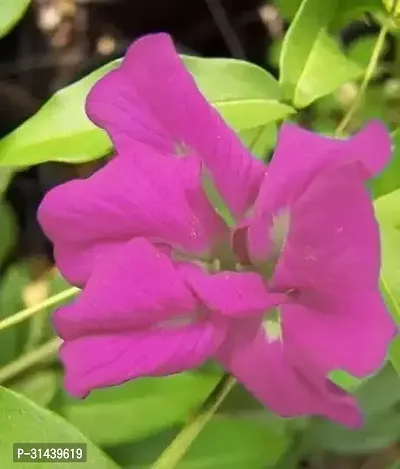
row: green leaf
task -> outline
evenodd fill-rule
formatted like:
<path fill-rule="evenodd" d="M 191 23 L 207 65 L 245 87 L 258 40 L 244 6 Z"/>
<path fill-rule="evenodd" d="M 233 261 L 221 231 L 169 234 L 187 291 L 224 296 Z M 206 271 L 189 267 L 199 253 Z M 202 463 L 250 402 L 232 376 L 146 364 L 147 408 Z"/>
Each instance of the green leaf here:
<path fill-rule="evenodd" d="M 375 12 L 384 10 L 381 0 L 338 0 L 337 6 L 330 24 L 333 30 L 339 29 L 345 26 L 350 22 L 361 18 L 366 12 Z M 300 8 L 302 0 L 276 0 L 274 2 L 277 6 L 281 15 L 287 19 L 292 20 L 295 16 L 298 9 Z M 391 0 L 382 0 L 390 2 Z"/>
<path fill-rule="evenodd" d="M 284 434 L 276 432 L 263 423 L 257 421 L 224 417 L 216 415 L 213 419 L 200 434 L 189 449 L 182 461 L 176 469 L 242 469 L 246 467 L 253 469 L 263 469 L 274 466 L 287 448 L 288 440 Z"/>
<path fill-rule="evenodd" d="M 8 186 L 11 180 L 14 171 L 10 168 L 4 167 L 0 167 L 0 201 Z"/>
<path fill-rule="evenodd" d="M 13 264 L 6 272 L 0 285 L 0 320 L 8 317 L 14 314 L 24 308 L 22 293 L 23 288 L 29 284 L 30 277 L 24 265 Z M 27 335 L 28 326 L 25 322 L 19 325 L 0 331 L 0 366 L 8 363 L 21 352 Z"/>
<path fill-rule="evenodd" d="M 350 22 L 361 19 L 365 16 L 366 13 L 371 13 L 382 12 L 383 8 L 381 0 L 339 0 L 338 6 L 336 10 L 335 15 L 331 24 L 331 28 L 337 30 L 342 28 L 350 23 Z"/>
<path fill-rule="evenodd" d="M 310 439 L 314 446 L 318 446 L 323 449 L 337 453 L 367 453 L 377 451 L 386 447 L 398 440 L 400 433 L 400 414 L 392 409 L 385 413 L 375 416 L 368 420 L 363 428 L 359 430 L 350 430 L 328 422 L 319 422 L 314 426 L 310 435 Z"/>
<path fill-rule="evenodd" d="M 253 469 L 266 469 L 274 466 L 288 447 L 289 439 L 283 434 L 275 431 L 274 427 L 268 427 L 265 423 L 231 417 L 216 415 L 207 425 L 191 446 L 181 462 L 174 469 L 242 469 L 246 467 Z M 177 432 L 168 432 L 145 440 L 139 444 L 123 447 L 119 446 L 109 451 L 126 467 L 132 469 L 150 469 L 152 464 L 157 457 L 174 438 Z"/>
<path fill-rule="evenodd" d="M 396 190 L 379 197 L 374 201 L 375 214 L 381 226 L 381 232 L 389 227 L 395 228 L 400 231 L 400 188 Z"/>
<path fill-rule="evenodd" d="M 223 103 L 228 101 L 246 98 L 253 99 L 279 99 L 280 94 L 278 81 L 267 71 L 256 65 L 246 61 L 221 58 L 202 58 L 182 55 L 182 59 L 187 69 L 193 76 L 198 87 L 211 103 Z"/>
<path fill-rule="evenodd" d="M 280 59 L 280 67 L 281 71 L 280 82 L 284 97 L 291 100 L 298 109 L 310 104 L 315 100 L 334 91 L 343 84 L 360 76 L 363 72 L 359 66 L 349 60 L 340 49 L 338 45 L 327 33 L 328 26 L 334 15 L 338 0 L 327 0 L 323 2 L 319 0 L 303 0 L 301 5 L 285 37 Z"/>
<path fill-rule="evenodd" d="M 12 388 L 15 391 L 25 396 L 37 404 L 43 407 L 48 406 L 56 395 L 60 381 L 60 373 L 53 370 L 42 370 L 40 371 L 21 376 L 19 380 L 13 383 Z"/>
<path fill-rule="evenodd" d="M 207 99 L 220 113 L 231 127 L 238 131 L 255 128 L 284 118 L 293 113 L 293 109 L 286 105 L 279 102 L 279 84 L 272 75 L 260 67 L 245 61 L 230 59 L 210 59 L 182 56 L 185 65 L 194 78 L 198 87 Z"/>
<path fill-rule="evenodd" d="M 92 86 L 106 73 L 117 67 L 120 61 L 114 61 L 102 67 L 81 80 L 59 91 L 32 117 L 10 134 L 0 141 L 0 165 L 23 166 L 36 164 L 47 161 L 64 161 L 72 163 L 77 163 L 87 161 L 101 157 L 111 150 L 111 143 L 106 133 L 92 124 L 85 114 L 84 105 L 86 97 Z"/>
<path fill-rule="evenodd" d="M 121 61 L 117 60 L 101 68 L 74 84 L 56 93 L 34 116 L 13 132 L 0 141 L 0 165 L 21 166 L 37 164 L 46 161 L 62 161 L 74 163 L 92 160 L 103 156 L 112 150 L 112 145 L 106 133 L 92 124 L 85 114 L 84 105 L 86 97 L 92 86 L 105 74 L 118 66 Z M 231 126 L 239 131 L 261 126 L 284 118 L 295 111 L 292 107 L 278 102 L 278 89 L 276 80 L 264 70 L 250 63 L 228 59 L 204 59 L 184 57 L 185 62 L 194 75 L 200 89 Z"/>
<path fill-rule="evenodd" d="M 30 401 L 25 397 L 0 386 L 0 422 L 1 434 L 0 457 L 3 467 L 12 467 L 13 443 L 20 442 L 31 443 L 87 443 L 88 461 L 79 465 L 82 469 L 86 468 L 101 469 L 117 469 L 118 466 L 109 459 L 77 430 L 67 422 L 58 416 Z M 65 463 L 52 463 L 51 467 L 62 469 L 70 466 Z M 28 467 L 37 468 L 45 468 L 46 464 L 30 463 Z M 107 423 L 99 421 L 100 426 Z"/>
<path fill-rule="evenodd" d="M 194 410 L 204 401 L 220 379 L 218 374 L 209 375 L 188 372 L 161 378 L 144 378 L 126 383 L 120 386 L 94 391 L 83 401 L 68 399 L 62 411 L 63 415 L 76 426 L 95 443 L 106 445 L 110 445 L 144 438 L 161 430 L 171 427 L 176 424 L 185 422 L 189 414 Z M 107 425 L 99 425 L 99 422 L 107 422 Z"/>
<path fill-rule="evenodd" d="M 392 135 L 394 151 L 390 162 L 382 172 L 370 182 L 370 185 L 374 199 L 380 197 L 396 190 L 400 188 L 400 129 L 397 129 Z M 400 203 L 400 196 L 397 202 Z"/>
<path fill-rule="evenodd" d="M 1 38 L 8 34 L 24 15 L 28 7 L 32 0 L 1 0 L 0 5 L 0 38 Z"/>
<path fill-rule="evenodd" d="M 367 417 L 370 417 L 385 413 L 389 409 L 394 407 L 400 400 L 400 379 L 393 366 L 389 361 L 380 371 L 370 378 L 359 387 L 355 394 L 363 411 Z"/>
<path fill-rule="evenodd" d="M 239 132 L 239 136 L 244 144 L 248 147 L 252 154 L 258 158 L 264 161 L 268 160 L 268 154 L 274 147 L 277 141 L 278 132 L 276 124 L 272 123 L 264 126 L 260 126 L 252 129 L 244 130 Z"/>
<path fill-rule="evenodd" d="M 0 267 L 3 262 L 14 246 L 15 246 L 17 234 L 18 229 L 14 214 L 10 206 L 4 202 L 0 202 Z"/>
<path fill-rule="evenodd" d="M 381 268 L 380 285 L 381 291 L 387 307 L 398 326 L 400 326 L 400 272 L 398 268 L 399 263 L 400 241 L 400 232 L 395 226 L 396 220 L 391 217 L 387 218 L 390 211 L 387 207 L 388 203 L 382 204 L 382 202 L 391 202 L 392 198 L 399 190 L 377 200 L 375 203 L 377 217 L 380 222 L 382 264 Z M 392 343 L 389 352 L 389 359 L 400 376 L 400 336 L 397 336 Z M 399 210 L 398 206 L 394 208 Z"/>
<path fill-rule="evenodd" d="M 375 34 L 370 36 L 365 37 L 361 37 L 352 43 L 350 45 L 347 51 L 347 55 L 353 62 L 358 64 L 365 69 L 367 68 L 377 41 L 378 36 L 379 35 Z M 386 52 L 388 43 L 382 51 L 380 55 L 384 55 Z M 379 91 L 382 92 L 382 90 Z"/>
<path fill-rule="evenodd" d="M 381 0 L 383 4 L 386 9 L 386 11 L 395 17 L 396 17 L 400 16 L 400 3 L 396 0 Z"/>
<path fill-rule="evenodd" d="M 382 253 L 381 282 L 381 289 L 386 303 L 398 325 L 400 325 L 400 278 L 399 263 L 400 241 L 400 232 L 397 230 L 391 227 L 382 226 L 381 233 L 381 249 Z"/>
<path fill-rule="evenodd" d="M 356 452 L 367 452 L 383 448 L 397 439 L 400 434 L 400 416 L 395 407 L 400 402 L 400 380 L 392 365 L 388 362 L 380 371 L 361 386 L 355 393 L 366 419 L 366 426 L 359 430 L 349 430 L 328 421 L 317 420 L 312 427 L 310 439 L 325 450 L 347 453 Z"/>

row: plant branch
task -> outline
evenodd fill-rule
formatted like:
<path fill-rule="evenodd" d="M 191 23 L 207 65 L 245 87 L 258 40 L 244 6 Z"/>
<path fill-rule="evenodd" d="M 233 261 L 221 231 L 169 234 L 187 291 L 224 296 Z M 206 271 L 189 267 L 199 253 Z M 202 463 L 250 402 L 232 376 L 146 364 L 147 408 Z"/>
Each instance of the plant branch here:
<path fill-rule="evenodd" d="M 23 355 L 0 369 L 0 383 L 7 381 L 34 365 L 55 356 L 62 341 L 57 337 L 50 340 L 41 346 Z"/>
<path fill-rule="evenodd" d="M 220 381 L 210 396 L 206 401 L 199 412 L 183 429 L 168 447 L 161 455 L 152 467 L 152 469 L 175 469 L 186 453 L 191 445 L 206 425 L 212 418 L 220 406 L 234 386 L 237 381 L 231 375 L 225 374 Z"/>
<path fill-rule="evenodd" d="M 0 322 L 0 331 L 24 321 L 25 320 L 44 309 L 55 305 L 67 299 L 72 297 L 78 293 L 81 289 L 74 287 L 72 287 L 61 292 L 55 295 L 50 297 L 44 301 L 38 304 L 20 311 L 20 312 L 8 317 Z"/>
<path fill-rule="evenodd" d="M 389 29 L 389 25 L 385 24 L 380 31 L 376 42 L 369 62 L 362 82 L 358 91 L 358 93 L 354 101 L 338 126 L 336 131 L 336 135 L 339 136 L 343 134 L 351 121 L 369 85 L 378 65 L 379 59 L 384 49 L 386 39 Z"/>

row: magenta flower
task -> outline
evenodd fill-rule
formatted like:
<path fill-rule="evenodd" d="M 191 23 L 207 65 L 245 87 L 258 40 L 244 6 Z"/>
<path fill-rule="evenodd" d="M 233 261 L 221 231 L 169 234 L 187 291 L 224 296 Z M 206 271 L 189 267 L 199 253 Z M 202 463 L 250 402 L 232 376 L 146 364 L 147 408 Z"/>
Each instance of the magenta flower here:
<path fill-rule="evenodd" d="M 162 34 L 141 38 L 130 49 L 120 67 L 96 83 L 87 100 L 87 113 L 94 123 L 109 132 L 117 154 L 105 167 L 86 180 L 73 181 L 53 189 L 45 198 L 39 210 L 39 220 L 54 245 L 56 262 L 66 279 L 83 288 L 77 300 L 55 312 L 54 325 L 64 341 L 60 354 L 66 370 L 65 386 L 72 395 L 85 396 L 93 389 L 117 384 L 142 376 L 161 376 L 200 366 L 210 358 L 216 359 L 265 405 L 282 416 L 318 414 L 353 427 L 362 421 L 355 399 L 328 381 L 327 373 L 338 368 L 362 378 L 383 365 L 389 342 L 397 332 L 379 293 L 380 248 L 379 231 L 364 181 L 381 171 L 390 157 L 390 138 L 380 122 L 372 122 L 349 141 L 324 138 L 290 124 L 283 124 L 273 160 L 268 168 L 252 157 L 201 94 L 180 60 L 169 37 Z M 210 177 L 237 224 L 229 227 L 213 208 L 203 190 L 203 177 Z"/>

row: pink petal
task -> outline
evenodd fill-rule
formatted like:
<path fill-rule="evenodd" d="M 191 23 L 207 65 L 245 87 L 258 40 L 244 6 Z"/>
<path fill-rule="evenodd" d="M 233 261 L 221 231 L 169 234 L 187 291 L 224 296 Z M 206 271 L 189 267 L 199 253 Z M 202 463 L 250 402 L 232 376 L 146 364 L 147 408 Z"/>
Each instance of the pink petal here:
<path fill-rule="evenodd" d="M 186 280 L 193 290 L 196 296 L 203 301 L 208 310 L 230 317 L 239 317 L 251 315 L 259 315 L 265 313 L 272 308 L 287 301 L 285 294 L 272 294 L 268 292 L 266 285 L 261 275 L 254 273 L 223 272 L 214 274 L 210 274 L 199 269 L 184 270 Z"/>
<path fill-rule="evenodd" d="M 174 318 L 193 316 L 197 305 L 195 300 L 185 285 L 180 273 L 176 270 L 169 258 L 143 239 L 138 238 L 122 245 L 111 254 L 99 258 L 85 288 L 75 302 L 58 310 L 54 316 L 54 325 L 61 338 L 69 340 L 88 335 L 110 334 L 114 332 L 122 333 L 140 327 L 155 325 Z"/>
<path fill-rule="evenodd" d="M 153 241 L 165 243 L 198 254 L 204 254 L 224 236 L 228 236 L 228 230 L 224 223 L 214 211 L 206 199 L 200 184 L 201 166 L 196 158 L 176 159 L 162 157 L 147 148 L 142 158 L 133 158 L 128 155 L 118 156 L 88 179 L 72 181 L 57 187 L 49 192 L 44 199 L 39 210 L 39 220 L 47 236 L 54 242 L 59 268 L 72 283 L 81 284 L 86 281 L 93 267 L 94 259 L 102 252 L 135 237 L 147 237 Z"/>
<path fill-rule="evenodd" d="M 380 271 L 380 243 L 379 228 L 374 215 L 374 209 L 367 190 L 361 183 L 356 165 L 352 164 L 344 167 L 327 170 L 320 174 L 290 208 L 290 226 L 286 242 L 271 284 L 280 290 L 289 284 L 291 288 L 308 288 L 340 295 L 350 290 L 359 289 L 377 291 Z"/>
<path fill-rule="evenodd" d="M 284 124 L 281 129 L 275 153 L 261 188 L 253 210 L 253 218 L 248 223 L 248 245 L 249 255 L 255 263 L 266 258 L 271 249 L 268 234 L 274 216 L 279 216 L 282 210 L 292 207 L 306 190 L 314 185 L 315 181 L 320 180 L 320 174 L 342 174 L 350 170 L 354 176 L 353 183 L 359 185 L 363 183 L 366 178 L 371 177 L 381 171 L 388 162 L 391 154 L 391 143 L 389 134 L 383 125 L 378 121 L 372 121 L 357 134 L 348 140 L 342 140 L 324 137 L 291 124 Z M 315 204 L 319 204 L 321 212 L 328 198 L 333 196 L 331 187 L 331 192 L 326 191 L 323 198 L 314 200 Z M 344 186 L 338 181 L 338 189 Z M 330 216 L 328 207 L 326 213 Z M 343 173 L 338 170 L 343 168 Z"/>
<path fill-rule="evenodd" d="M 218 360 L 227 369 L 258 399 L 272 411 L 284 417 L 292 417 L 306 415 L 316 415 L 323 416 L 350 427 L 359 427 L 362 419 L 355 400 L 352 396 L 346 394 L 327 380 L 319 371 L 314 369 L 309 359 L 298 348 L 295 353 L 287 354 L 284 346 L 279 340 L 268 342 L 266 335 L 260 329 L 260 325 L 253 321 L 243 320 L 233 324 L 229 331 L 227 339 L 216 355 Z"/>
<path fill-rule="evenodd" d="M 375 372 L 383 365 L 387 355 L 390 342 L 396 335 L 397 329 L 393 320 L 387 311 L 379 292 L 375 291 L 362 291 L 348 292 L 339 292 L 335 297 L 325 295 L 304 295 L 299 305 L 282 305 L 282 316 L 283 332 L 287 348 L 300 348 L 308 355 L 315 357 L 319 368 L 325 373 L 338 369 L 342 369 L 355 376 L 362 378 Z"/>
<path fill-rule="evenodd" d="M 79 397 L 84 397 L 93 389 L 106 387 L 119 384 L 132 379 L 145 376 L 163 376 L 198 367 L 213 354 L 225 336 L 223 328 L 217 328 L 209 322 L 201 322 L 177 328 L 154 328 L 146 330 L 128 331 L 116 334 L 93 335 L 66 342 L 61 346 L 60 356 L 66 372 L 65 377 L 65 387 L 70 394 Z"/>
<path fill-rule="evenodd" d="M 177 54 L 172 41 L 167 34 L 155 34 L 146 36 L 138 40 L 130 47 L 120 68 L 109 73 L 95 85 L 88 97 L 87 104 L 87 112 L 92 121 L 108 132 L 120 154 L 130 151 L 139 142 L 151 146 L 161 153 L 174 153 L 179 146 L 198 155 L 212 174 L 217 189 L 234 215 L 241 215 L 254 200 L 265 171 L 263 164 L 251 157 L 236 135 L 226 124 L 214 108 L 210 106 L 202 95 Z"/>

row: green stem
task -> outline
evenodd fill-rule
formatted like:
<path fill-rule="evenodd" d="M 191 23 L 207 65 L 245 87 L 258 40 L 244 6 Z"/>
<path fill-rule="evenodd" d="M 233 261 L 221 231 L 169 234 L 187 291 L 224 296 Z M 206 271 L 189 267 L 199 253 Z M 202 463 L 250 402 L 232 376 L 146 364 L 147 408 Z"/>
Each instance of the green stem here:
<path fill-rule="evenodd" d="M 389 30 L 389 25 L 385 24 L 381 29 L 376 42 L 362 82 L 361 84 L 356 98 L 338 126 L 336 131 L 336 135 L 339 136 L 343 134 L 351 121 L 362 99 L 375 72 L 381 55 L 384 49 L 386 37 Z"/>
<path fill-rule="evenodd" d="M 0 322 L 0 331 L 7 328 L 17 324 L 29 318 L 38 312 L 44 309 L 55 305 L 77 294 L 80 290 L 76 287 L 72 287 L 59 293 L 55 295 L 50 297 L 46 300 L 37 305 L 27 308 L 1 321 Z"/>
<path fill-rule="evenodd" d="M 234 386 L 237 381 L 230 375 L 226 374 L 222 378 L 214 390 L 210 397 L 205 403 L 202 409 L 183 429 L 153 465 L 151 469 L 175 469 L 182 459 L 191 445 L 206 425 L 212 418 L 222 403 Z"/>
<path fill-rule="evenodd" d="M 57 337 L 50 340 L 41 346 L 27 353 L 0 369 L 0 383 L 7 381 L 22 372 L 31 367 L 31 366 L 46 360 L 54 356 L 57 352 L 62 341 Z"/>

